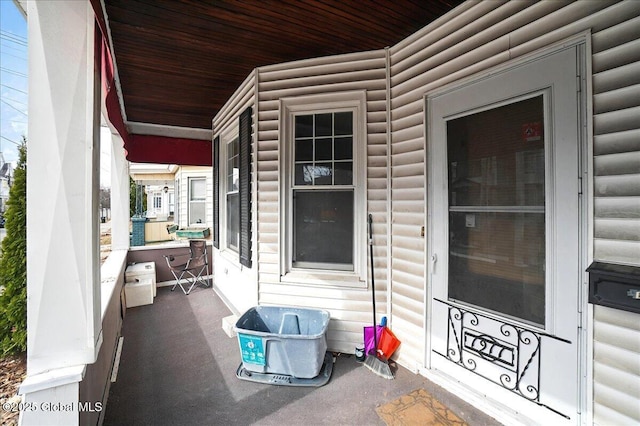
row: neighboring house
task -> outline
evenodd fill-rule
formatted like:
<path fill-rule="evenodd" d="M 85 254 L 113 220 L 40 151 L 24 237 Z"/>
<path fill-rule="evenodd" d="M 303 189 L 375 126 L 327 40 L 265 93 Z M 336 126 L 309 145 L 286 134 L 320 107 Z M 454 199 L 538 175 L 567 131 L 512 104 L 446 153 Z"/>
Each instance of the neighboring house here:
<path fill-rule="evenodd" d="M 506 424 L 634 424 L 640 422 L 640 225 L 640 1 L 467 1 L 389 48 L 261 66 L 252 71 L 219 111 L 212 111 L 212 130 L 171 128 L 165 131 L 198 136 L 200 141 L 160 139 L 153 124 L 135 123 L 127 127 L 156 133 L 129 135 L 119 114 L 134 104 L 143 91 L 124 93 L 132 102 L 121 104 L 108 82 L 117 165 L 123 165 L 127 138 L 132 138 L 127 155 L 135 157 L 144 146 L 150 160 L 161 150 L 185 157 L 213 141 L 213 173 L 205 177 L 186 171 L 176 176 L 176 199 L 188 201 L 175 209 L 181 225 L 212 224 L 215 289 L 236 315 L 257 303 L 307 307 L 330 310 L 329 350 L 351 353 L 362 341 L 362 328 L 371 322 L 371 278 L 368 265 L 374 268 L 378 311 L 402 343 L 394 357 L 400 365 L 425 376 Z M 79 2 L 29 2 L 31 93 L 41 93 L 48 99 L 30 112 L 29 160 L 45 165 L 50 158 L 65 160 L 48 166 L 67 179 L 50 180 L 44 167 L 28 169 L 38 184 L 29 186 L 28 281 L 29 334 L 28 375 L 22 388 L 26 403 L 94 401 L 104 397 L 120 324 L 118 284 L 111 293 L 99 284 L 91 203 L 92 145 L 76 143 L 92 131 L 92 118 L 101 107 L 85 77 L 94 75 L 87 46 L 94 46 L 93 10 Z M 115 5 L 113 32 L 140 29 L 126 20 L 127 8 Z M 127 202 L 128 174 L 118 172 L 112 200 Z M 45 413 L 24 412 L 24 424 L 51 423 Z M 114 241 L 127 232 L 120 212 L 114 207 Z M 111 261 L 115 277 L 122 277 L 126 246 Z M 46 202 L 54 206 L 51 222 L 34 220 Z M 373 259 L 369 259 L 367 214 L 373 215 Z M 58 103 L 78 113 L 68 121 L 58 119 Z M 60 423 L 92 414 L 71 412 L 55 418 Z M 68 78 L 81 63 L 90 71 Z M 143 14 L 145 22 L 172 17 L 166 16 Z M 138 116 L 160 121 L 159 115 L 138 111 Z M 52 136 L 49 121 L 62 127 Z M 60 26 L 72 34 L 58 39 Z M 82 60 L 68 60 L 70 52 Z"/>
<path fill-rule="evenodd" d="M 386 314 L 395 334 L 402 342 L 396 358 L 401 365 L 423 374 L 500 419 L 545 424 L 640 422 L 640 308 L 623 301 L 620 309 L 588 304 L 589 265 L 594 261 L 640 267 L 640 170 L 639 35 L 640 3 L 631 1 L 609 6 L 596 2 L 559 3 L 469 2 L 389 49 L 257 67 L 213 120 L 216 218 L 214 223 L 216 288 L 238 314 L 258 303 L 329 309 L 332 319 L 327 336 L 330 351 L 351 352 L 362 343 L 362 329 L 370 320 L 370 278 L 367 267 L 367 213 L 373 214 L 374 268 L 381 316 Z"/>
<path fill-rule="evenodd" d="M 6 204 L 9 198 L 10 189 L 13 170 L 12 169 L 11 163 L 5 162 L 4 157 L 0 151 L 0 214 L 4 213 L 6 209 Z"/>
<path fill-rule="evenodd" d="M 174 221 L 181 228 L 212 228 L 213 224 L 212 211 L 212 200 L 213 194 L 212 190 L 213 174 L 211 167 L 201 166 L 180 166 L 175 173 L 175 194 L 176 204 Z"/>
<path fill-rule="evenodd" d="M 153 218 L 165 220 L 169 218 L 173 218 L 175 213 L 175 201 L 174 190 L 167 185 L 162 186 L 158 185 L 145 185 L 144 191 L 147 195 L 147 199 L 146 218 Z"/>
<path fill-rule="evenodd" d="M 179 166 L 175 165 L 152 164 L 132 163 L 129 166 L 129 173 L 136 184 L 141 185 L 147 196 L 147 205 L 143 207 L 147 218 L 166 220 L 174 217 L 175 207 L 175 196 L 174 183 L 176 171 L 179 170 Z"/>
<path fill-rule="evenodd" d="M 203 166 L 188 166 L 153 164 L 131 163 L 129 168 L 132 179 L 137 183 L 141 185 L 147 196 L 146 217 L 150 220 L 146 226 L 148 232 L 152 234 L 151 239 L 146 238 L 147 241 L 158 241 L 158 238 L 169 239 L 168 235 L 164 235 L 164 227 L 168 224 L 176 224 L 180 229 L 191 228 L 212 228 L 212 185 L 213 173 L 211 167 Z M 160 224 L 157 229 L 153 229 L 155 224 Z"/>

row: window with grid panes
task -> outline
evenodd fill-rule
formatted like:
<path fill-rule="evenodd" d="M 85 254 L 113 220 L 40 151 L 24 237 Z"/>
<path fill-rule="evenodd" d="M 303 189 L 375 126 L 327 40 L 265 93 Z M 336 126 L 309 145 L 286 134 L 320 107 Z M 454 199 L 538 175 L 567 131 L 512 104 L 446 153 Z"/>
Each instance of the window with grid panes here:
<path fill-rule="evenodd" d="M 238 252 L 239 236 L 239 140 L 236 138 L 227 144 L 226 149 L 226 233 L 227 247 L 234 251 Z"/>
<path fill-rule="evenodd" d="M 354 161 L 353 148 L 354 144 L 353 111 L 297 115 L 294 119 L 293 176 L 292 180 L 293 210 L 292 232 L 293 240 L 292 266 L 302 268 L 354 270 Z"/>

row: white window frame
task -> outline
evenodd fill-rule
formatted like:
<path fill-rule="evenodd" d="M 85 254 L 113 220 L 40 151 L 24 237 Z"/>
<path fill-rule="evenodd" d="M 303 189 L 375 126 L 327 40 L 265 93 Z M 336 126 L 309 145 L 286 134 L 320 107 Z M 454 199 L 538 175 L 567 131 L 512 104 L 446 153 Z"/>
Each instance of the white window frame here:
<path fill-rule="evenodd" d="M 227 213 L 228 177 L 228 162 L 229 144 L 237 141 L 239 150 L 239 130 L 236 124 L 221 135 L 220 139 L 219 166 L 219 183 L 220 187 L 219 196 L 220 221 L 219 225 L 220 233 L 220 247 L 222 252 L 231 257 L 232 261 L 239 261 L 240 232 L 238 232 L 238 247 L 229 246 L 228 241 L 228 217 Z"/>
<path fill-rule="evenodd" d="M 188 204 L 187 221 L 189 224 L 189 226 L 206 227 L 207 220 L 206 219 L 206 192 L 207 180 L 205 176 L 195 176 L 188 178 L 187 186 L 188 198 Z M 204 219 L 202 223 L 191 223 L 191 211 L 193 203 L 201 203 L 204 207 L 205 215 Z M 205 187 L 205 193 L 204 198 L 200 199 L 193 199 L 192 190 L 192 182 L 196 180 L 200 180 L 204 181 Z"/>
<path fill-rule="evenodd" d="M 225 162 L 224 190 L 225 206 L 224 222 L 225 224 L 225 248 L 237 254 L 239 253 L 240 237 L 239 208 L 237 214 L 238 221 L 237 244 L 234 248 L 229 242 L 229 226 L 230 224 L 228 212 L 228 198 L 230 194 L 235 194 L 238 198 L 238 208 L 239 206 L 239 181 L 238 184 L 238 188 L 234 191 L 229 191 L 229 173 L 230 171 L 228 167 L 229 163 L 230 145 L 236 143 L 236 157 L 239 161 L 239 138 L 235 137 L 224 144 Z M 239 165 L 238 167 L 238 181 L 239 179 Z"/>
<path fill-rule="evenodd" d="M 280 201 L 282 214 L 280 220 L 280 280 L 284 282 L 349 287 L 365 288 L 367 284 L 367 252 L 366 169 L 367 165 L 366 150 L 367 143 L 366 120 L 366 91 L 349 91 L 335 93 L 286 98 L 280 100 L 280 159 Z M 346 271 L 337 269 L 312 269 L 293 266 L 293 185 L 294 163 L 293 158 L 294 136 L 294 116 L 301 115 L 340 112 L 353 112 L 353 187 L 354 201 L 353 270 Z"/>
<path fill-rule="evenodd" d="M 180 185 L 180 181 L 179 177 L 176 177 L 174 185 L 174 198 L 175 202 L 174 207 L 174 223 L 179 224 L 180 217 L 180 213 L 179 211 L 181 206 L 180 193 L 181 190 Z"/>
<path fill-rule="evenodd" d="M 171 216 L 176 213 L 175 212 L 175 199 L 176 199 L 175 195 L 175 191 L 170 189 L 168 193 L 167 192 L 168 204 L 168 208 L 167 213 L 170 217 Z"/>
<path fill-rule="evenodd" d="M 153 201 L 153 207 L 154 211 L 158 212 L 159 210 L 161 213 L 163 205 L 162 200 L 162 193 L 160 192 L 154 192 L 152 197 Z"/>

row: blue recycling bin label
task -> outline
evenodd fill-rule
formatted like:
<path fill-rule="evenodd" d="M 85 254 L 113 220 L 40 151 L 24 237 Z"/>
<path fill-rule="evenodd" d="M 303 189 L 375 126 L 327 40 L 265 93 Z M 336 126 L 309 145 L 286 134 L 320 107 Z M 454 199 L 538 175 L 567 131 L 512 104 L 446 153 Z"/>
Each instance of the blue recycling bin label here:
<path fill-rule="evenodd" d="M 261 337 L 239 334 L 239 342 L 241 351 L 242 361 L 248 363 L 265 366 L 266 364 L 263 342 Z"/>

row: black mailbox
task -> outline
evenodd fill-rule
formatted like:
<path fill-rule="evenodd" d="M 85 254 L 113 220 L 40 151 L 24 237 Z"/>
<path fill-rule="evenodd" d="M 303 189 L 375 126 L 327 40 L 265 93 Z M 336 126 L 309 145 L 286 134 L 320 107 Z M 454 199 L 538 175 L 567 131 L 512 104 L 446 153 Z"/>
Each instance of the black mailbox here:
<path fill-rule="evenodd" d="M 640 267 L 633 266 L 594 262 L 587 269 L 589 276 L 589 302 L 595 304 L 637 313 L 640 313 Z"/>

